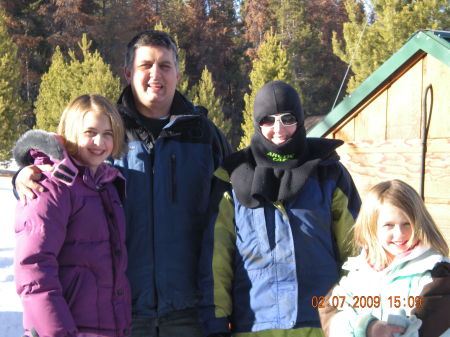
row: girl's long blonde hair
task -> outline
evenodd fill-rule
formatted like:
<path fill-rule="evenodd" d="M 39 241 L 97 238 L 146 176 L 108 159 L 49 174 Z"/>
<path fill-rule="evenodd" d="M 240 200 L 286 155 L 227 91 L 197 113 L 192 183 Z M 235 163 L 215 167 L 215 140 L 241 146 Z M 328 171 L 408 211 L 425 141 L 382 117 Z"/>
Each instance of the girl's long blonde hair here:
<path fill-rule="evenodd" d="M 362 248 L 367 251 L 367 257 L 370 262 L 375 265 L 384 268 L 390 263 L 386 252 L 381 245 L 378 239 L 377 232 L 378 230 L 377 225 L 380 209 L 383 204 L 387 203 L 403 211 L 411 226 L 412 230 L 412 234 L 408 243 L 411 247 L 416 241 L 427 247 L 431 247 L 447 258 L 450 249 L 427 209 L 423 201 L 416 191 L 408 184 L 400 180 L 390 180 L 378 184 L 372 187 L 365 198 L 353 229 L 354 231 L 354 249 L 359 252 Z"/>

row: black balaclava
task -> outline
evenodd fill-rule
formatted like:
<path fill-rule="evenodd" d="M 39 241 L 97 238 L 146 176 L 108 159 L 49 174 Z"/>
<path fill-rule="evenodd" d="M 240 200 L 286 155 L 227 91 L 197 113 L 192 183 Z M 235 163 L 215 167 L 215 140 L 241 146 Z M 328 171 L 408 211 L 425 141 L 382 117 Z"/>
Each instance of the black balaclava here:
<path fill-rule="evenodd" d="M 256 96 L 254 106 L 254 122 L 255 132 L 249 147 L 231 156 L 225 161 L 224 166 L 230 174 L 233 188 L 240 203 L 246 207 L 251 208 L 259 207 L 265 202 L 289 202 L 295 198 L 314 168 L 319 164 L 321 158 L 309 158 L 308 143 L 304 126 L 304 116 L 299 97 L 295 89 L 286 83 L 278 81 L 268 83 L 259 90 Z M 262 118 L 268 115 L 290 112 L 298 119 L 297 128 L 291 138 L 281 145 L 276 145 L 262 135 L 259 124 Z"/>
<path fill-rule="evenodd" d="M 258 91 L 255 98 L 253 119 L 255 131 L 251 141 L 250 147 L 258 166 L 278 168 L 291 168 L 299 166 L 307 157 L 307 150 L 306 133 L 304 125 L 304 115 L 298 94 L 294 88 L 284 82 L 278 81 L 274 81 L 266 84 Z M 290 113 L 296 117 L 297 121 L 297 128 L 294 134 L 284 143 L 280 145 L 276 145 L 264 137 L 259 126 L 260 121 L 266 116 L 281 113 Z"/>

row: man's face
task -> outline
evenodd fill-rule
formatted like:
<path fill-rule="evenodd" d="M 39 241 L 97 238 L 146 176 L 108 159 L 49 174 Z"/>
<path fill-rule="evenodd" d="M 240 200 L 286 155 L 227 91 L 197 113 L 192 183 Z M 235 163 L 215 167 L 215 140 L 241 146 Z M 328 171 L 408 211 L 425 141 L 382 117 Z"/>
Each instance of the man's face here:
<path fill-rule="evenodd" d="M 170 109 L 178 81 L 179 75 L 175 61 L 175 56 L 172 50 L 164 47 L 147 45 L 138 47 L 135 51 L 134 61 L 131 68 L 125 68 L 125 76 L 132 89 L 136 106 L 139 112 L 149 117 L 160 117 L 168 114 Z"/>

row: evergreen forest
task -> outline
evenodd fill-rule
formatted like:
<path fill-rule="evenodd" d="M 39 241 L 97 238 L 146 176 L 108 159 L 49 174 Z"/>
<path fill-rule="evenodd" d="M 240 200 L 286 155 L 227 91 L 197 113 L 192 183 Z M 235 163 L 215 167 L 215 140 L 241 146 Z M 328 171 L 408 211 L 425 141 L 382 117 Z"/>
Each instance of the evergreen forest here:
<path fill-rule="evenodd" d="M 180 52 L 180 69 L 182 73 L 178 89 L 195 103 L 205 106 L 209 111 L 208 115 L 222 130 L 235 148 L 246 146 L 251 136 L 251 114 L 255 93 L 265 82 L 278 79 L 286 81 L 299 90 L 306 116 L 324 115 L 348 93 L 353 90 L 404 44 L 413 33 L 421 29 L 450 30 L 450 6 L 447 0 L 0 0 L 0 160 L 10 159 L 12 146 L 20 134 L 31 127 L 54 131 L 64 106 L 81 93 L 100 93 L 115 102 L 126 84 L 122 74 L 126 45 L 131 38 L 140 31 L 157 28 L 168 31 L 176 39 Z"/>

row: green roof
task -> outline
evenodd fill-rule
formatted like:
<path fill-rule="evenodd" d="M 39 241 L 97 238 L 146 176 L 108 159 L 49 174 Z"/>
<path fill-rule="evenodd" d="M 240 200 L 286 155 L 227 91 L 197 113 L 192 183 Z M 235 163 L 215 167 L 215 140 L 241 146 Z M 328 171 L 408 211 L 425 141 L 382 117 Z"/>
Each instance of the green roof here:
<path fill-rule="evenodd" d="M 319 137 L 326 136 L 329 132 L 331 128 L 335 126 L 349 115 L 359 105 L 374 92 L 401 67 L 409 60 L 418 53 L 424 52 L 433 56 L 448 66 L 450 66 L 450 31 L 441 31 L 421 30 L 412 35 L 408 41 L 393 55 L 373 73 L 359 86 L 331 111 L 318 123 L 307 132 L 307 137 Z"/>

